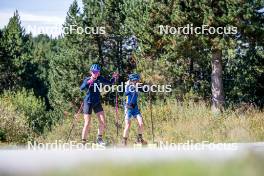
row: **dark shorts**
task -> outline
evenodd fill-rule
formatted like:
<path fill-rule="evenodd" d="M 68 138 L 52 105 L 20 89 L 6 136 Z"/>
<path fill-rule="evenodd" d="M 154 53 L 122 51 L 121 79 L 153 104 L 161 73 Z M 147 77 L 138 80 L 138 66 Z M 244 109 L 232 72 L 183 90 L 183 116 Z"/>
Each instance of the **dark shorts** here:
<path fill-rule="evenodd" d="M 84 102 L 83 111 L 84 114 L 90 114 L 88 115 L 92 114 L 92 110 L 95 112 L 93 113 L 97 113 L 103 111 L 103 109 L 101 103 L 95 104 Z"/>

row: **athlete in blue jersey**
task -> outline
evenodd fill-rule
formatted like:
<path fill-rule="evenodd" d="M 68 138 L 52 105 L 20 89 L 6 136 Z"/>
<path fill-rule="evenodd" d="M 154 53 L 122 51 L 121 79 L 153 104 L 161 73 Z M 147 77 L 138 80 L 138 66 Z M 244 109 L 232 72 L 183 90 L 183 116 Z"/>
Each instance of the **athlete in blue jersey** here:
<path fill-rule="evenodd" d="M 138 81 L 140 80 L 140 76 L 137 74 L 130 74 L 129 76 L 129 80 L 126 85 L 125 88 L 126 101 L 125 104 L 125 128 L 123 134 L 123 138 L 122 142 L 126 147 L 127 143 L 127 140 L 129 131 L 131 124 L 131 120 L 132 118 L 136 118 L 138 123 L 138 132 L 137 141 L 135 142 L 142 144 L 146 144 L 146 141 L 143 140 L 143 135 L 142 137 L 143 131 L 143 121 L 142 116 L 138 107 L 137 101 L 138 97 L 138 91 L 144 91 L 138 87 L 137 86 Z"/>
<path fill-rule="evenodd" d="M 101 83 L 107 85 L 113 84 L 118 77 L 118 74 L 114 73 L 113 77 L 110 81 L 101 76 L 100 75 L 100 71 L 101 69 L 99 65 L 95 64 L 93 64 L 90 69 L 90 72 L 91 76 L 85 78 L 81 86 L 80 85 L 80 90 L 86 90 L 87 92 L 83 102 L 83 106 L 84 120 L 85 120 L 84 125 L 82 132 L 82 143 L 86 143 L 86 141 L 87 135 L 90 130 L 91 123 L 91 119 L 92 109 L 97 116 L 98 117 L 99 123 L 97 142 L 99 144 L 104 144 L 102 137 L 103 134 L 105 129 L 105 115 L 100 101 L 100 97 L 99 84 Z"/>

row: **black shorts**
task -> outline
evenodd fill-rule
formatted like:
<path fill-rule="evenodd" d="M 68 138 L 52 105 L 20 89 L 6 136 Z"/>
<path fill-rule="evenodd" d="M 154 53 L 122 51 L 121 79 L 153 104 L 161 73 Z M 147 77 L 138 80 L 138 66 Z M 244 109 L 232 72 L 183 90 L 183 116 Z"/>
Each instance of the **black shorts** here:
<path fill-rule="evenodd" d="M 95 104 L 84 102 L 83 111 L 84 114 L 90 114 L 88 115 L 92 114 L 92 110 L 93 108 L 95 114 L 96 113 L 103 111 L 103 109 L 101 103 Z"/>

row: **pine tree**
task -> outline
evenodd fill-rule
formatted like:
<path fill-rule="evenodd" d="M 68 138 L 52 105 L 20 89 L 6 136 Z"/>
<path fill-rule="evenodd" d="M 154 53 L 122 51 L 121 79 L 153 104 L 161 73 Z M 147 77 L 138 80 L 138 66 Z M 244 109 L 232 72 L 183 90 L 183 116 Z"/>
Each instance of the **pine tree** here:
<path fill-rule="evenodd" d="M 184 70 L 185 72 L 186 62 L 180 54 L 184 55 L 184 50 L 182 49 L 183 43 L 183 37 L 164 35 L 160 34 L 158 29 L 159 25 L 179 25 L 181 22 L 179 19 L 180 13 L 178 17 L 177 15 L 178 20 L 174 20 L 178 23 L 177 24 L 173 24 L 172 19 L 174 13 L 178 12 L 177 8 L 172 3 L 172 1 L 160 1 L 162 2 L 155 1 L 150 1 L 138 0 L 134 1 L 126 1 L 126 3 L 123 7 L 125 12 L 126 17 L 125 24 L 125 28 L 126 32 L 133 34 L 137 36 L 140 50 L 133 55 L 134 60 L 137 64 L 137 71 L 141 73 L 143 80 L 149 83 L 156 84 L 169 84 L 176 88 L 173 90 L 176 91 L 176 89 L 180 89 L 182 95 L 184 92 L 181 87 L 182 84 L 184 86 L 183 82 L 186 83 Z"/>
<path fill-rule="evenodd" d="M 66 19 L 64 25 L 63 23 L 64 33 L 64 43 L 66 46 L 67 47 L 73 48 L 73 47 L 78 50 L 83 50 L 81 49 L 86 47 L 84 47 L 84 43 L 82 43 L 83 39 L 83 35 L 78 34 L 78 32 L 76 29 L 79 27 L 83 27 L 82 22 L 82 16 L 80 12 L 80 9 L 76 0 L 74 0 L 69 9 L 67 13 Z M 71 30 L 72 29 L 74 30 Z"/>
<path fill-rule="evenodd" d="M 72 33 L 66 33 L 59 43 L 58 45 L 59 47 L 57 52 L 53 54 L 49 62 L 49 69 L 48 78 L 50 87 L 48 97 L 52 107 L 57 113 L 55 117 L 59 119 L 63 114 L 63 112 L 68 111 L 74 112 L 80 104 L 81 100 L 81 96 L 79 88 L 80 84 L 85 76 L 87 75 L 89 70 L 89 65 L 92 63 L 90 54 L 91 48 L 90 43 L 90 38 L 83 34 L 79 34 L 75 31 Z M 76 27 L 83 27 L 83 22 L 82 18 L 83 16 L 80 12 L 78 5 L 75 0 L 72 5 L 71 5 L 67 14 L 66 21 L 63 27 L 70 27 L 70 25 L 76 25 Z"/>
<path fill-rule="evenodd" d="M 4 90 L 5 86 L 6 72 L 5 74 L 6 70 L 6 65 L 5 61 L 6 53 L 3 41 L 3 32 L 4 31 L 0 30 L 0 91 L 1 93 L 3 89 Z"/>
<path fill-rule="evenodd" d="M 31 86 L 34 90 L 36 95 L 41 97 L 45 99 L 45 102 L 47 109 L 50 109 L 50 103 L 48 97 L 48 91 L 50 86 L 48 78 L 48 73 L 50 68 L 49 65 L 50 61 L 55 54 L 57 53 L 56 49 L 58 41 L 59 40 L 53 39 L 52 40 L 49 36 L 42 34 L 41 34 L 36 37 L 33 38 L 32 55 L 33 59 L 32 63 L 32 67 L 34 64 L 34 74 L 33 72 L 31 76 L 29 76 L 31 80 Z"/>
<path fill-rule="evenodd" d="M 25 54 L 25 49 L 26 49 L 24 44 L 26 43 L 25 34 L 24 30 L 21 25 L 20 17 L 19 16 L 18 11 L 15 11 L 14 16 L 10 18 L 9 22 L 5 28 L 4 27 L 3 34 L 2 46 L 4 49 L 4 56 L 2 62 L 4 66 L 5 70 L 4 75 L 2 75 L 2 80 L 1 78 L 2 84 L 4 89 L 19 87 L 22 83 L 23 77 L 22 79 L 22 75 L 24 71 L 23 63 L 25 59 L 27 59 L 24 54 Z"/>
<path fill-rule="evenodd" d="M 243 2 L 231 1 L 208 1 L 204 0 L 194 1 L 155 0 L 152 4 L 148 2 L 150 8 L 148 13 L 143 14 L 141 8 L 126 8 L 127 12 L 132 16 L 126 21 L 127 28 L 136 33 L 136 36 L 140 36 L 140 43 L 144 43 L 141 48 L 142 57 L 146 60 L 140 63 L 143 67 L 143 72 L 147 73 L 146 76 L 153 75 L 148 77 L 152 80 L 156 72 L 160 76 L 159 70 L 163 71 L 165 79 L 168 77 L 175 78 L 175 84 L 177 87 L 182 84 L 187 91 L 189 86 L 196 88 L 198 86 L 203 87 L 204 91 L 200 92 L 207 96 L 208 84 L 210 80 L 211 83 L 212 111 L 217 112 L 222 110 L 225 102 L 223 81 L 222 76 L 224 68 L 223 65 L 223 59 L 232 57 L 229 52 L 236 54 L 235 51 L 237 48 L 237 35 L 223 35 L 219 34 L 199 35 L 161 35 L 158 30 L 157 26 L 164 25 L 179 27 L 188 24 L 193 24 L 194 27 L 199 26 L 206 25 L 214 27 L 226 27 L 233 26 L 237 27 L 240 36 L 248 36 L 252 27 L 247 25 L 252 23 L 251 18 L 256 10 L 251 7 L 260 7 L 260 1 L 247 1 Z M 129 4 L 137 3 L 141 1 L 134 1 Z M 211 80 L 208 76 L 211 69 Z M 174 80 L 166 80 L 172 84 Z M 258 28 L 255 24 L 253 29 Z M 211 68 L 207 67 L 211 63 Z M 205 85 L 200 84 L 204 81 Z M 144 21 L 141 23 L 137 21 Z M 196 66 L 194 71 L 194 64 Z M 188 85 L 188 82 L 192 83 Z"/>
<path fill-rule="evenodd" d="M 105 41 L 104 48 L 110 52 L 106 52 L 106 56 L 110 62 L 113 67 L 113 68 L 110 69 L 117 70 L 123 76 L 125 77 L 134 68 L 134 64 L 131 59 L 131 52 L 132 52 L 137 49 L 137 37 L 130 31 L 126 31 L 125 26 L 125 22 L 127 18 L 128 14 L 126 14 L 124 6 L 128 7 L 127 6 L 128 1 L 120 0 L 116 1 L 112 0 L 106 1 L 106 3 L 108 8 L 106 18 L 107 16 L 107 33 L 108 35 Z"/>
<path fill-rule="evenodd" d="M 89 29 L 88 31 L 89 33 L 83 35 L 84 39 L 86 43 L 86 55 L 90 57 L 90 62 L 95 62 L 101 65 L 101 66 L 106 65 L 105 57 L 103 51 L 103 44 L 105 40 L 105 33 L 101 33 L 101 29 L 105 31 L 106 24 L 105 23 L 106 14 L 107 10 L 105 2 L 102 0 L 83 0 L 83 7 L 84 5 L 83 14 L 83 27 Z"/>
<path fill-rule="evenodd" d="M 224 86 L 226 93 L 227 103 L 231 105 L 234 104 L 240 104 L 244 102 L 252 104 L 263 107 L 264 103 L 263 85 L 264 85 L 263 79 L 264 73 L 264 64 L 263 39 L 264 35 L 263 30 L 264 18 L 263 13 L 257 11 L 263 7 L 263 2 L 262 4 L 260 0 L 255 2 L 250 2 L 246 5 L 250 8 L 245 10 L 245 12 L 241 11 L 241 15 L 240 19 L 242 24 L 240 31 L 240 35 L 238 35 L 237 40 L 236 55 L 224 60 L 225 67 L 224 78 Z"/>
<path fill-rule="evenodd" d="M 202 24 L 206 24 L 210 26 L 216 27 L 222 27 L 235 26 L 238 30 L 238 34 L 228 34 L 224 35 L 220 34 L 211 34 L 207 36 L 199 36 L 198 40 L 200 40 L 203 45 L 204 50 L 206 50 L 210 52 L 212 70 L 211 77 L 212 104 L 212 108 L 213 112 L 218 112 L 222 110 L 225 103 L 225 99 L 223 81 L 223 74 L 224 68 L 223 63 L 225 58 L 231 59 L 232 57 L 231 53 L 235 53 L 237 46 L 237 35 L 247 36 L 244 30 L 245 28 L 243 22 L 247 22 L 250 21 L 249 17 L 255 14 L 254 9 L 251 7 L 256 7 L 259 2 L 255 1 L 246 1 L 240 2 L 232 0 L 226 1 L 214 1 L 210 2 L 201 0 L 202 1 L 191 1 L 189 4 L 185 3 L 186 8 L 191 10 L 190 16 L 188 16 L 191 21 L 197 21 L 197 16 L 203 12 L 198 21 Z"/>

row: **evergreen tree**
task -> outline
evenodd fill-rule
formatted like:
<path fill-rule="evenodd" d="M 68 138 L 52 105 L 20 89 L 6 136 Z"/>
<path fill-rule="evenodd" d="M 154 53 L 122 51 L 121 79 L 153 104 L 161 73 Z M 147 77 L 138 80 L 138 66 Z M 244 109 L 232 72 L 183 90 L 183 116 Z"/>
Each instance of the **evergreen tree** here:
<path fill-rule="evenodd" d="M 91 62 L 90 51 L 89 36 L 87 40 L 86 34 L 79 34 L 75 31 L 72 33 L 65 33 L 59 44 L 58 43 L 59 48 L 57 52 L 53 54 L 49 63 L 49 69 L 48 78 L 50 86 L 49 93 L 49 100 L 53 109 L 57 112 L 56 118 L 60 118 L 63 114 L 63 112 L 68 111 L 74 112 L 80 104 L 81 100 L 81 96 L 80 92 L 79 87 L 85 75 L 87 75 L 89 70 L 89 66 Z M 82 14 L 80 14 L 79 8 L 77 3 L 75 0 L 72 5 L 71 5 L 67 14 L 66 21 L 63 27 L 70 27 L 70 25 L 75 25 L 83 28 Z"/>
<path fill-rule="evenodd" d="M 237 37 L 237 46 L 235 52 L 235 56 L 224 59 L 225 70 L 224 75 L 224 85 L 226 92 L 226 97 L 228 104 L 240 104 L 244 102 L 249 103 L 263 107 L 264 103 L 263 85 L 264 71 L 264 64 L 263 39 L 264 35 L 263 31 L 264 19 L 263 13 L 258 12 L 259 9 L 263 8 L 263 4 L 260 0 L 255 2 L 248 2 L 247 5 L 250 8 L 242 12 L 241 11 L 240 23 L 242 23 L 241 28 Z"/>
<path fill-rule="evenodd" d="M 6 73 L 6 65 L 5 61 L 6 53 L 3 41 L 3 32 L 4 31 L 0 30 L 0 94 L 5 87 L 6 75 L 5 71 Z"/>
<path fill-rule="evenodd" d="M 78 31 L 77 28 L 79 27 L 83 28 L 82 21 L 82 16 L 80 12 L 80 9 L 76 0 L 74 0 L 69 9 L 67 13 L 66 19 L 64 25 L 63 23 L 64 33 L 64 40 L 63 40 L 66 47 L 73 48 L 73 47 L 77 50 L 82 50 L 84 45 L 83 40 L 83 35 L 77 33 L 82 31 Z"/>
<path fill-rule="evenodd" d="M 26 48 L 24 44 L 26 43 L 25 33 L 23 27 L 22 29 L 20 18 L 18 12 L 19 11 L 15 11 L 14 16 L 10 18 L 9 22 L 5 28 L 4 28 L 2 44 L 3 49 L 5 54 L 4 55 L 1 62 L 5 70 L 3 75 L 2 76 L 1 80 L 3 89 L 15 88 L 20 87 L 23 81 L 22 75 L 24 71 L 23 62 L 27 59 L 25 53 Z"/>
<path fill-rule="evenodd" d="M 131 59 L 131 53 L 137 49 L 137 37 L 133 35 L 133 33 L 125 31 L 125 21 L 127 17 L 124 7 L 127 2 L 122 0 L 115 1 L 111 0 L 107 0 L 109 1 L 105 1 L 106 13 L 106 19 L 107 35 L 104 39 L 103 46 L 103 50 L 104 56 L 108 63 L 108 70 L 118 71 L 123 78 L 134 68 L 134 64 Z"/>
<path fill-rule="evenodd" d="M 165 80 L 172 83 L 176 86 L 182 85 L 187 91 L 193 89 L 204 89 L 203 91 L 199 91 L 204 97 L 208 95 L 207 91 L 209 87 L 208 83 L 211 82 L 212 111 L 217 112 L 222 111 L 224 103 L 223 70 L 225 67 L 222 66 L 223 59 L 232 58 L 231 52 L 236 55 L 235 51 L 237 48 L 237 36 L 242 36 L 246 37 L 253 33 L 261 34 L 261 30 L 256 30 L 260 24 L 252 21 L 257 8 L 260 8 L 260 1 L 247 1 L 243 2 L 231 1 L 204 1 L 206 0 L 192 1 L 157 0 L 147 3 L 150 10 L 146 13 L 140 8 L 133 8 L 133 4 L 140 3 L 140 1 L 131 1 L 130 6 L 126 8 L 126 14 L 132 16 L 126 22 L 126 27 L 136 33 L 136 36 L 140 36 L 140 43 L 143 44 L 141 57 L 142 61 L 139 61 L 146 75 L 152 80 L 159 77 L 154 74 L 163 75 L 160 80 Z M 213 27 L 225 27 L 234 26 L 238 28 L 238 35 L 207 34 L 203 35 L 173 35 L 159 34 L 158 25 L 177 27 L 186 25 L 187 24 L 193 24 L 194 27 L 198 26 L 207 25 Z M 168 78 L 175 78 L 173 83 L 173 80 L 166 80 L 166 76 Z M 259 36 L 249 36 L 254 39 L 259 38 Z M 211 71 L 211 79 L 209 76 L 209 71 Z M 244 24 L 253 24 L 253 26 L 246 25 Z M 211 64 L 211 68 L 207 67 Z M 162 69 L 162 73 L 158 72 Z M 181 92 L 186 94 L 186 91 Z"/>
<path fill-rule="evenodd" d="M 50 103 L 48 97 L 48 92 L 50 84 L 49 85 L 48 74 L 50 68 L 49 65 L 50 61 L 53 56 L 57 52 L 56 48 L 57 47 L 58 40 L 52 39 L 47 36 L 48 35 L 41 34 L 36 37 L 33 38 L 33 49 L 32 54 L 33 59 L 34 71 L 30 78 L 32 79 L 31 82 L 34 83 L 30 86 L 34 89 L 36 95 L 44 98 L 47 109 L 50 109 Z"/>

